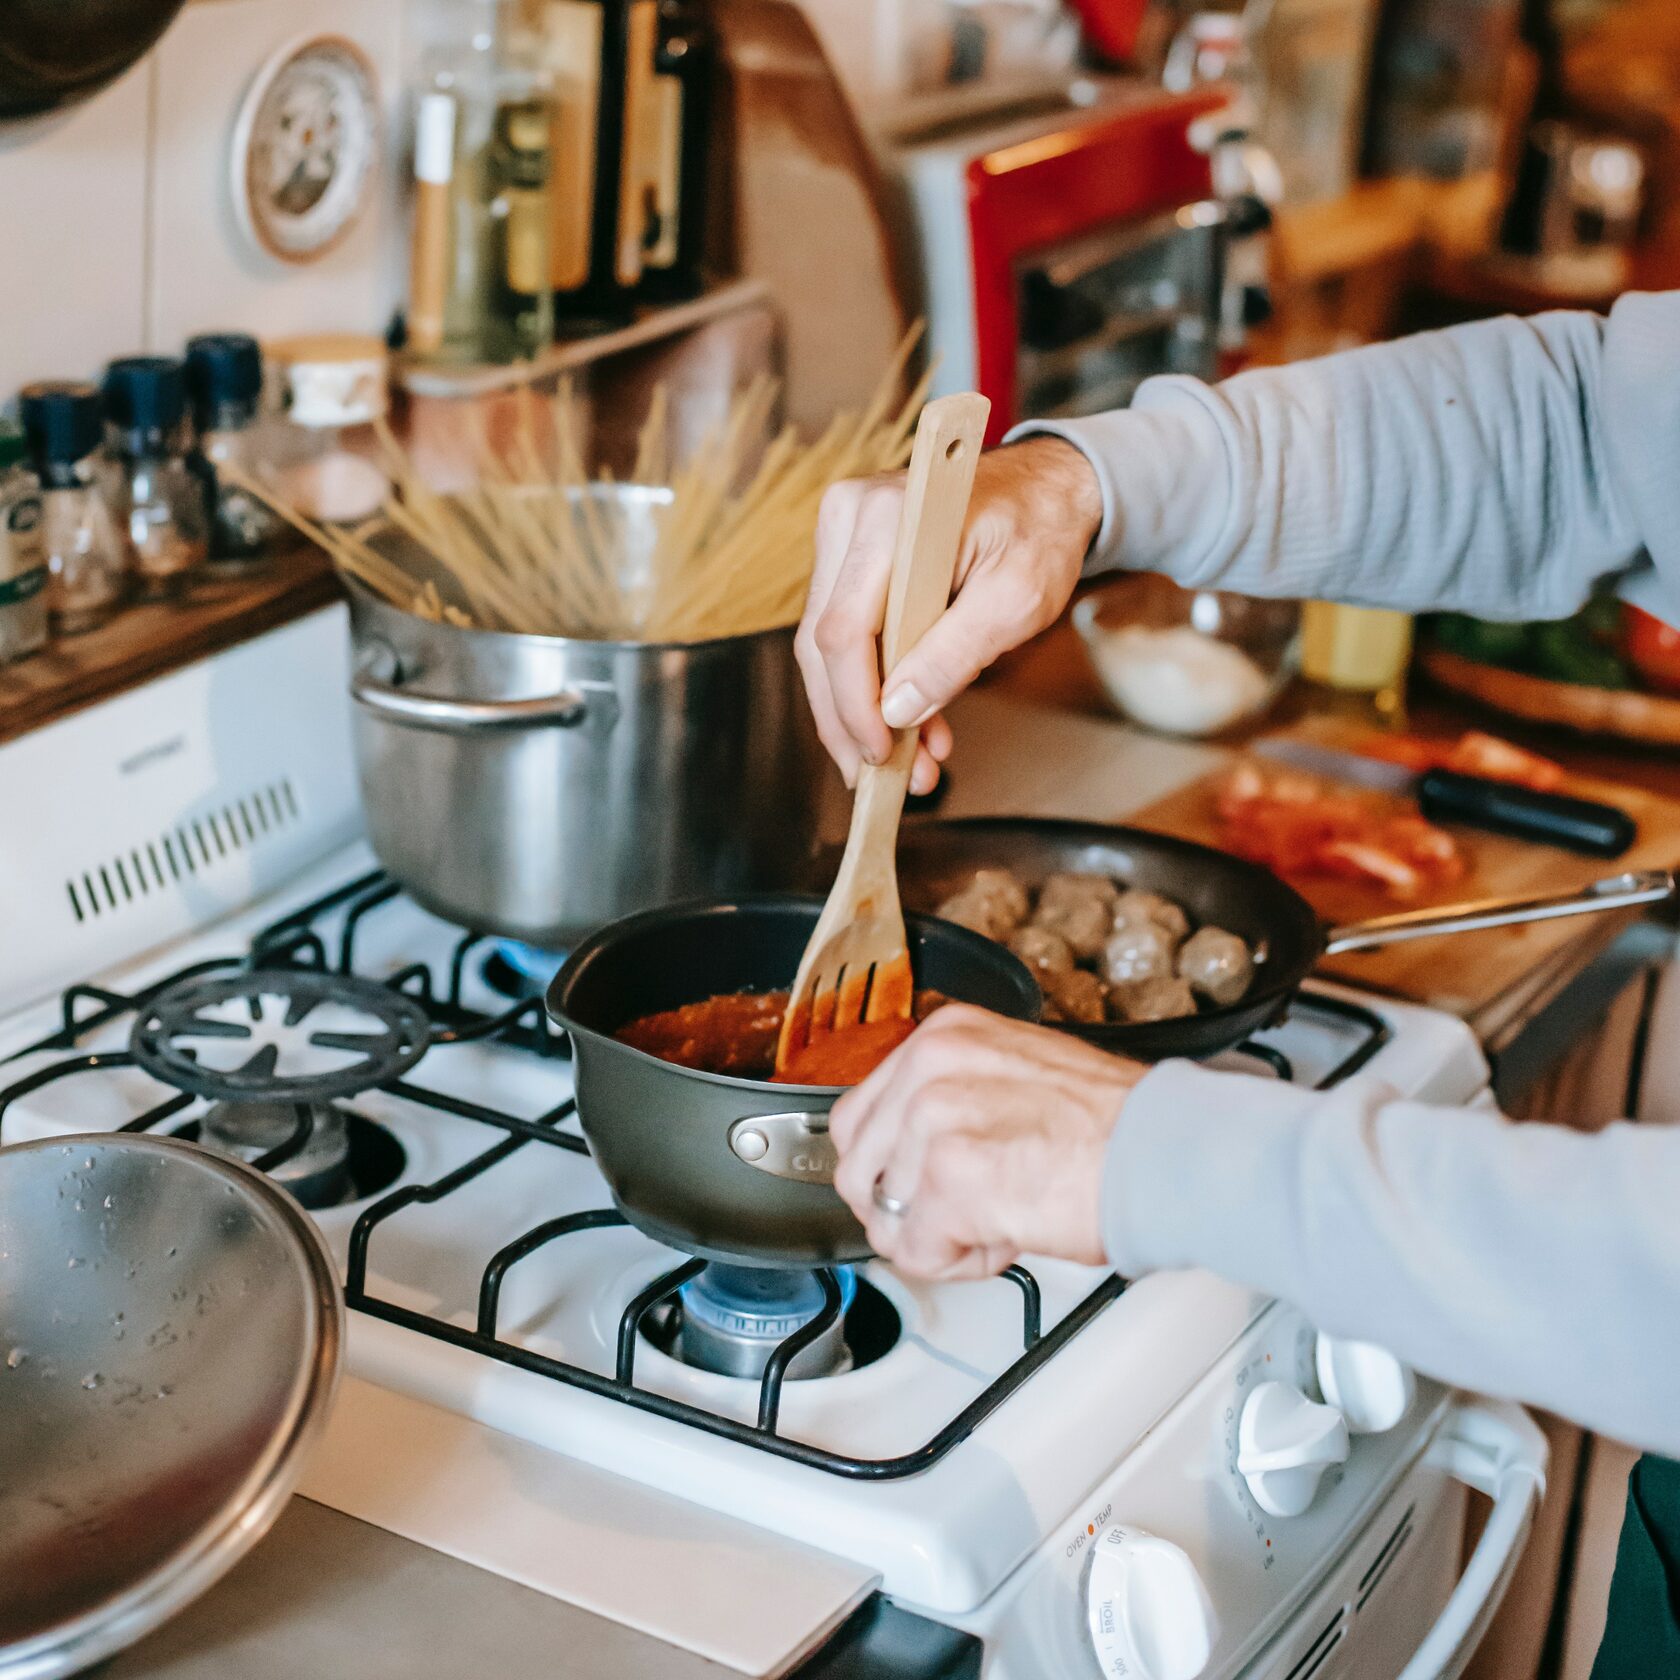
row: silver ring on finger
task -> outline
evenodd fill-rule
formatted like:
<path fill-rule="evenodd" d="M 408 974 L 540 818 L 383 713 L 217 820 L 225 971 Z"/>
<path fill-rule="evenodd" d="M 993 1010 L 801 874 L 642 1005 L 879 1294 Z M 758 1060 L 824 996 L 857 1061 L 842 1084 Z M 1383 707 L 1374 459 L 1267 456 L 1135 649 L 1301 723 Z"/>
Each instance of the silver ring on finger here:
<path fill-rule="evenodd" d="M 890 1217 L 901 1218 L 908 1213 L 910 1206 L 910 1198 L 900 1199 L 893 1196 L 885 1189 L 884 1177 L 877 1177 L 872 1188 L 872 1200 L 876 1208 Z"/>

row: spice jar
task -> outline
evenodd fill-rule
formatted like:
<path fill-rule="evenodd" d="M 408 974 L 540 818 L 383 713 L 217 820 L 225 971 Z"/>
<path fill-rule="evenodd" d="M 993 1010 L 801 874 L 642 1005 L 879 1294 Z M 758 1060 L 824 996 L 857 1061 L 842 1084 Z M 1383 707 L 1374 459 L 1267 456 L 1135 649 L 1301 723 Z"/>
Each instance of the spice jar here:
<path fill-rule="evenodd" d="M 378 512 L 389 490 L 375 426 L 388 411 L 388 354 L 380 339 L 355 335 L 324 335 L 273 342 L 269 354 L 284 371 L 286 424 L 278 480 L 286 499 L 312 518 L 335 523 L 357 522 Z"/>
<path fill-rule="evenodd" d="M 20 658 L 46 645 L 48 634 L 46 586 L 48 577 L 42 544 L 41 501 L 38 484 L 25 463 L 28 446 L 22 430 L 14 426 L 0 426 L 0 665 Z"/>
<path fill-rule="evenodd" d="M 27 386 L 20 394 L 21 414 L 37 476 L 42 486 L 42 542 L 49 575 L 47 596 L 50 624 L 60 634 L 78 634 L 107 621 L 124 601 L 129 589 L 128 550 L 113 516 L 114 466 L 102 450 L 103 414 L 100 393 L 94 385 L 78 382 L 41 382 Z"/>
<path fill-rule="evenodd" d="M 262 416 L 263 370 L 261 350 L 254 339 L 244 334 L 207 334 L 189 341 L 184 369 L 197 440 L 188 461 L 201 487 L 209 530 L 209 560 L 214 571 L 238 572 L 264 563 L 287 546 L 288 529 L 282 519 L 224 471 L 259 480 L 271 469 L 278 444 L 274 425 Z"/>
<path fill-rule="evenodd" d="M 132 357 L 110 363 L 104 385 L 106 413 L 120 475 L 116 508 L 141 593 L 155 599 L 181 595 L 207 556 L 208 534 L 201 485 L 187 464 L 182 446 L 186 404 L 183 366 L 177 359 L 158 357 Z"/>

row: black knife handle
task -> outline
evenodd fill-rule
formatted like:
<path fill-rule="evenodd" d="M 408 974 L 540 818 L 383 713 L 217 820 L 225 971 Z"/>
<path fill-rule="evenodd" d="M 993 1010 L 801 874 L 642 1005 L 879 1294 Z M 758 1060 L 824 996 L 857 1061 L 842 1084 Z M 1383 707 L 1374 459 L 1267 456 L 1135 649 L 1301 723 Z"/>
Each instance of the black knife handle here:
<path fill-rule="evenodd" d="M 1613 806 L 1560 794 L 1539 792 L 1513 784 L 1437 769 L 1424 772 L 1415 788 L 1420 809 L 1431 820 L 1450 821 L 1595 856 L 1617 857 L 1627 850 L 1637 836 L 1637 825 L 1625 811 Z"/>

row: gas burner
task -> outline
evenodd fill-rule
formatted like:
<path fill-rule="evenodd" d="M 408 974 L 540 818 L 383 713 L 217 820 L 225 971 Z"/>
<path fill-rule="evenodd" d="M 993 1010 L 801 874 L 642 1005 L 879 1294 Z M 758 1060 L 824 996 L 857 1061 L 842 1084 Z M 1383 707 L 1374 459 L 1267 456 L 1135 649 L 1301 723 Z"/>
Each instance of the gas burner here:
<path fill-rule="evenodd" d="M 543 996 L 565 959 L 564 953 L 553 952 L 513 940 L 499 940 L 482 965 L 482 975 L 486 984 L 499 994 L 514 999 L 524 999 Z"/>
<path fill-rule="evenodd" d="M 395 1184 L 406 1162 L 406 1151 L 385 1126 L 336 1105 L 258 1101 L 214 1104 L 202 1118 L 176 1130 L 175 1134 L 234 1156 L 264 1171 L 308 1209 L 317 1211 L 365 1199 Z"/>
<path fill-rule="evenodd" d="M 714 1262 L 682 1288 L 677 1305 L 649 1319 L 645 1333 L 660 1350 L 693 1368 L 758 1381 L 775 1351 L 823 1312 L 825 1293 L 819 1272 L 738 1266 Z M 839 1267 L 833 1275 L 840 1292 L 840 1312 L 835 1321 L 794 1357 L 784 1374 L 791 1380 L 839 1374 L 877 1360 L 898 1340 L 899 1316 L 882 1294 L 870 1284 L 860 1282 L 853 1267 Z"/>
<path fill-rule="evenodd" d="M 155 996 L 136 1020 L 130 1047 L 139 1066 L 176 1088 L 217 1101 L 275 1103 L 291 1110 L 294 1105 L 327 1103 L 400 1077 L 423 1056 L 430 1042 L 430 1023 L 421 1003 L 389 987 L 351 977 L 298 970 L 258 970 L 180 983 Z"/>

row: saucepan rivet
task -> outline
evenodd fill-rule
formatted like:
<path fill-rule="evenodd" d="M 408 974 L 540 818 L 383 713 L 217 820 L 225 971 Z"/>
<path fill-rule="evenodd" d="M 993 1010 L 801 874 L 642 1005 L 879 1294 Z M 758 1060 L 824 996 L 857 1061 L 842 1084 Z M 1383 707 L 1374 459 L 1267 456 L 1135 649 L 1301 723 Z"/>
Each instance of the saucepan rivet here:
<path fill-rule="evenodd" d="M 735 1151 L 739 1157 L 748 1162 L 755 1162 L 761 1159 L 767 1154 L 769 1147 L 769 1140 L 763 1132 L 753 1128 L 747 1128 L 738 1132 L 731 1140 Z"/>

